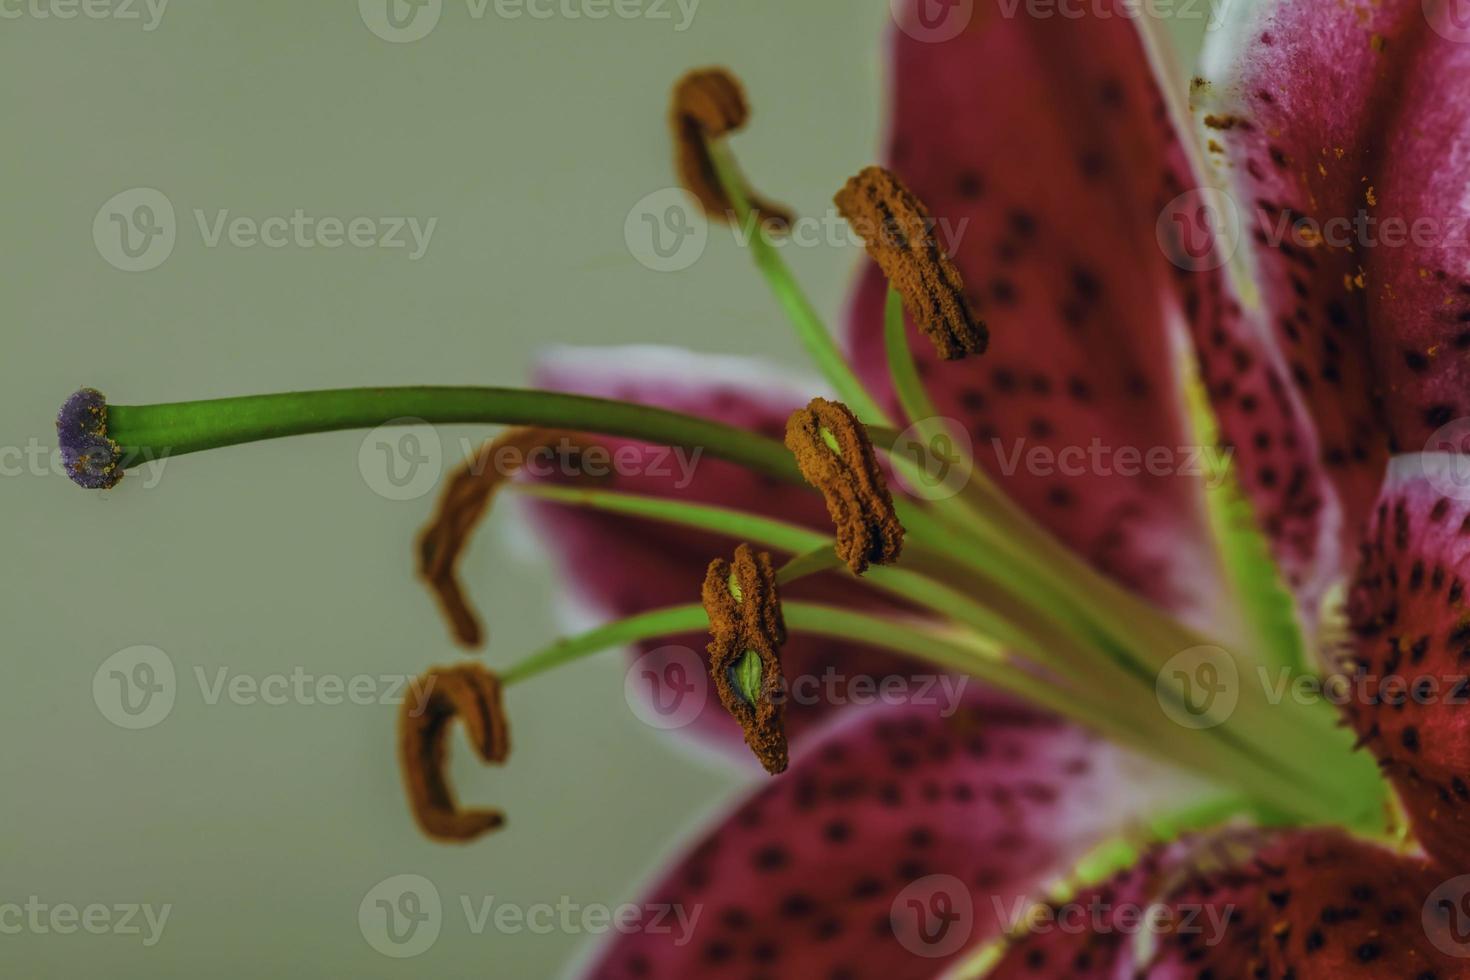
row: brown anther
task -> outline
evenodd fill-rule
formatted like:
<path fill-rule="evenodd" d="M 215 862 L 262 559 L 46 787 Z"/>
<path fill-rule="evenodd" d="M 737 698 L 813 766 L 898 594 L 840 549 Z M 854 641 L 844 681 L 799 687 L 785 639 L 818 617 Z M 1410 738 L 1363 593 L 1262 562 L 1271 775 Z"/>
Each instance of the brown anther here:
<path fill-rule="evenodd" d="M 558 430 L 522 428 L 507 431 L 484 445 L 450 477 L 440 497 L 436 513 L 418 539 L 418 572 L 439 602 L 457 641 L 469 649 L 482 646 L 485 635 L 479 616 L 467 600 L 457 577 L 457 563 L 472 533 L 485 514 L 496 492 L 519 472 L 527 457 L 540 448 L 555 446 L 573 437 Z"/>
<path fill-rule="evenodd" d="M 719 558 L 710 563 L 702 591 L 703 603 L 711 623 L 711 641 L 707 647 L 711 660 L 711 675 L 722 704 L 742 727 L 746 742 L 769 774 L 783 773 L 788 766 L 788 749 L 784 726 L 785 707 L 780 649 L 787 637 L 770 555 L 743 544 L 736 549 L 733 563 Z M 736 672 L 749 653 L 760 659 L 759 690 L 753 699 L 747 698 Z M 730 588 L 733 581 L 738 588 L 738 594 Z"/>
<path fill-rule="evenodd" d="M 904 530 L 895 513 L 892 497 L 865 429 L 845 405 L 815 397 L 806 408 L 794 412 L 787 422 L 785 444 L 794 454 L 804 478 L 824 495 L 836 532 L 836 552 L 855 574 L 863 574 L 871 564 L 890 564 L 898 558 L 902 549 Z"/>
<path fill-rule="evenodd" d="M 423 832 L 432 839 L 447 842 L 467 842 L 504 825 L 504 813 L 493 809 L 460 809 L 446 775 L 447 741 L 452 720 L 459 717 L 477 754 L 487 763 L 504 764 L 510 749 L 509 729 L 501 701 L 501 683 L 494 674 L 471 662 L 459 666 L 432 668 L 419 679 L 401 707 L 399 719 L 399 748 L 400 764 L 412 813 Z"/>
<path fill-rule="evenodd" d="M 709 68 L 690 72 L 679 81 L 674 90 L 671 120 L 676 149 L 676 166 L 683 185 L 698 201 L 706 214 L 713 220 L 729 221 L 735 207 L 725 193 L 709 153 L 707 142 L 743 128 L 750 115 L 742 85 L 727 69 Z M 757 219 L 772 231 L 786 231 L 794 218 L 788 210 L 758 196 L 746 186 L 747 197 Z"/>
<path fill-rule="evenodd" d="M 964 284 L 954 263 L 935 238 L 935 223 L 928 210 L 891 171 L 873 165 L 852 178 L 835 197 L 835 205 L 865 242 L 866 249 L 901 296 L 907 309 L 944 359 L 951 360 L 985 352 L 989 338 L 987 325 L 975 316 L 965 295 Z"/>

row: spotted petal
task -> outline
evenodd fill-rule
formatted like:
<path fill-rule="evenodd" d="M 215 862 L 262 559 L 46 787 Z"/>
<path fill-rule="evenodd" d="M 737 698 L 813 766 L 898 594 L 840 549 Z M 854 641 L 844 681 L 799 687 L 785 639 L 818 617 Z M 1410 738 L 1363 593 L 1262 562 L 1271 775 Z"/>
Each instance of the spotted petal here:
<path fill-rule="evenodd" d="M 1270 978 L 1274 980 L 1332 980 L 1386 977 L 1426 980 L 1465 976 L 1462 908 L 1470 883 L 1459 887 L 1423 861 L 1329 831 L 1309 830 L 1231 840 L 1229 836 L 1192 838 L 1162 850 L 1114 881 L 1072 899 L 1057 916 L 1044 918 L 1013 947 L 988 980 L 1134 980 L 1197 980 L 1201 978 Z"/>
<path fill-rule="evenodd" d="M 1346 568 L 1390 451 L 1419 451 L 1439 427 L 1469 412 L 1470 258 L 1465 232 L 1470 211 L 1463 190 L 1470 153 L 1470 104 L 1445 95 L 1470 71 L 1470 32 L 1453 39 L 1458 0 L 1296 3 L 1249 0 L 1229 5 L 1226 29 L 1212 33 L 1194 96 L 1215 179 L 1231 196 L 1227 207 L 1240 219 L 1241 307 L 1228 307 L 1199 334 L 1210 388 L 1250 489 L 1304 593 L 1318 596 Z"/>
<path fill-rule="evenodd" d="M 913 0 L 893 38 L 893 98 L 889 164 L 936 216 L 939 244 L 952 251 L 972 303 L 990 325 L 991 349 L 984 356 L 946 364 L 915 334 L 913 352 L 940 413 L 965 423 L 981 463 L 1030 511 L 1092 562 L 1146 595 L 1180 612 L 1209 612 L 1220 594 L 1203 516 L 1194 442 L 1185 420 L 1180 377 L 1182 322 L 1191 305 L 1179 285 L 1184 272 L 1169 262 L 1157 241 L 1156 222 L 1166 204 L 1185 190 L 1187 166 L 1134 18 L 1107 2 L 1075 5 L 1074 16 L 1028 17 L 1007 0 L 978 0 L 966 29 L 946 41 L 932 28 L 934 3 Z M 880 390 L 889 389 L 882 335 L 885 283 L 875 266 L 867 267 L 852 309 L 850 343 L 863 377 Z"/>
<path fill-rule="evenodd" d="M 763 785 L 651 887 L 643 902 L 645 927 L 662 907 L 702 912 L 688 936 L 639 928 L 600 951 L 585 975 L 603 980 L 727 980 L 768 977 L 905 980 L 936 976 L 975 946 L 1000 935 L 1030 895 L 1062 874 L 1094 844 L 1152 801 L 1158 785 L 1137 777 L 1135 761 L 1100 747 L 1091 737 L 1049 718 L 970 697 L 958 713 L 915 702 L 846 714 L 800 757 L 787 775 Z"/>
<path fill-rule="evenodd" d="M 543 387 L 672 409 L 733 424 L 781 440 L 789 413 L 808 402 L 821 385 L 750 359 L 702 356 L 669 348 L 633 347 L 610 350 L 560 348 L 549 353 L 538 369 L 537 384 Z M 697 602 L 709 561 L 733 553 L 735 541 L 664 524 L 560 505 L 538 504 L 531 511 L 546 540 L 552 544 L 577 601 L 598 618 L 618 618 L 664 606 Z M 597 482 L 605 489 L 729 507 L 832 533 L 823 498 L 802 487 L 785 484 L 709 456 L 679 455 L 625 440 L 598 439 L 613 455 L 628 451 L 635 463 L 616 466 Z M 833 670 L 847 680 L 905 675 L 915 669 L 913 662 L 861 647 L 796 636 L 782 650 L 788 683 L 799 677 L 822 678 Z M 831 575 L 800 581 L 784 590 L 784 596 L 833 603 L 858 603 L 882 611 L 888 604 Z M 671 665 L 696 655 L 706 661 L 706 634 L 662 638 L 641 644 L 633 654 L 651 657 L 642 666 L 660 678 Z M 707 735 L 745 761 L 742 732 L 712 696 L 700 716 L 684 731 Z M 796 739 L 836 706 L 827 698 L 792 699 L 785 718 L 789 735 Z"/>
<path fill-rule="evenodd" d="M 1439 454 L 1396 458 L 1372 518 L 1351 600 L 1351 616 L 1357 639 L 1348 707 L 1354 726 L 1400 792 L 1423 847 L 1457 872 L 1470 872 L 1470 604 L 1465 600 L 1470 558 L 1470 456 Z"/>

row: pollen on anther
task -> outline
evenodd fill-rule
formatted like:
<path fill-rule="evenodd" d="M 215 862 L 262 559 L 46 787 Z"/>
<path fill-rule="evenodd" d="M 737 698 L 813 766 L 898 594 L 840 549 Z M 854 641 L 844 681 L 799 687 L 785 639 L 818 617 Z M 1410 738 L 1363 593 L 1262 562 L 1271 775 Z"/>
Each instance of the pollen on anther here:
<path fill-rule="evenodd" d="M 682 183 L 712 220 L 731 221 L 736 208 L 725 191 L 710 155 L 709 141 L 721 138 L 744 127 L 750 114 L 743 87 L 732 73 L 722 68 L 708 68 L 690 72 L 679 81 L 674 89 L 671 122 L 676 149 L 676 166 Z M 769 230 L 779 232 L 789 229 L 793 219 L 789 210 L 757 195 L 747 186 L 745 190 L 754 216 Z"/>
<path fill-rule="evenodd" d="M 875 165 L 852 177 L 834 199 L 839 210 L 864 241 L 869 255 L 876 261 L 893 287 L 902 295 L 906 309 L 945 360 L 953 360 L 984 352 L 988 345 L 988 327 L 974 312 L 957 268 L 936 238 L 936 223 L 923 203 L 891 172 Z M 1004 303 L 1007 297 L 997 295 L 997 301 Z M 1012 290 L 1008 282 L 1000 292 Z"/>

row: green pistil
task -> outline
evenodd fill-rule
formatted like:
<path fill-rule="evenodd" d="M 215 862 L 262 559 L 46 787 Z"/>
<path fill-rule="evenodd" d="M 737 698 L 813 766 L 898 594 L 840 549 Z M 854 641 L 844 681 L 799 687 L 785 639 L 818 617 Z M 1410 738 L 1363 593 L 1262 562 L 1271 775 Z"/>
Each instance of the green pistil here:
<path fill-rule="evenodd" d="M 743 591 L 734 572 L 730 573 L 727 582 L 730 594 L 738 602 L 743 601 Z"/>
<path fill-rule="evenodd" d="M 834 433 L 826 427 L 819 427 L 819 433 L 823 441 L 834 453 L 841 454 L 841 447 Z"/>
<path fill-rule="evenodd" d="M 885 413 L 860 382 L 843 356 L 822 318 L 806 297 L 778 250 L 768 241 L 753 212 L 741 173 L 727 147 L 722 141 L 714 140 L 708 144 L 709 157 L 725 192 L 734 207 L 739 225 L 748 230 L 750 247 L 755 263 L 793 325 L 799 338 L 814 363 L 845 404 L 863 421 L 884 424 L 888 421 Z"/>
<path fill-rule="evenodd" d="M 1299 752 L 1277 758 L 1241 741 L 1241 725 L 1192 732 L 1176 726 L 1159 708 L 1152 675 L 1141 675 L 1119 656 L 1101 656 L 1098 646 L 1073 632 L 1046 609 L 1008 591 L 1005 578 L 990 579 L 969 569 L 946 570 L 943 558 L 916 547 L 908 556 L 915 567 L 875 567 L 853 584 L 880 590 L 933 613 L 935 623 L 952 622 L 955 628 L 865 617 L 850 640 L 886 645 L 1007 687 L 1124 744 L 1265 800 L 1278 800 L 1291 812 L 1321 814 L 1324 806 L 1336 817 L 1342 812 L 1331 769 L 1296 769 Z M 661 520 L 724 535 L 797 555 L 777 573 L 782 586 L 810 574 L 833 571 L 846 574 L 835 559 L 830 538 L 788 524 L 711 506 L 597 490 L 575 490 L 531 484 L 521 491 L 544 499 Z M 949 638 L 945 642 L 924 644 L 919 639 L 927 629 Z M 915 570 L 932 568 L 954 578 L 955 586 Z M 846 628 L 832 620 L 823 620 L 827 632 Z M 1050 680 L 1037 681 L 1037 667 L 1050 673 Z M 1031 663 L 1001 652 L 1015 650 Z"/>
<path fill-rule="evenodd" d="M 804 482 L 792 456 L 779 442 L 742 429 L 675 412 L 620 401 L 525 389 L 465 387 L 392 387 L 310 391 L 141 406 L 109 405 L 109 435 L 127 455 L 129 467 L 151 458 L 174 457 L 205 450 L 303 434 L 373 428 L 389 424 L 489 424 L 530 425 L 638 439 L 659 444 L 700 450 L 796 484 Z"/>

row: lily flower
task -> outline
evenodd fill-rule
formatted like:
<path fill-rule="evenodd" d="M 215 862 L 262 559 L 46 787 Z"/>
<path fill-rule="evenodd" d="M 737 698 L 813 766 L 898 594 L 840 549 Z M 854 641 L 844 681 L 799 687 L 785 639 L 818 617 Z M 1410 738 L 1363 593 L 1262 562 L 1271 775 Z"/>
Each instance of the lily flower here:
<path fill-rule="evenodd" d="M 699 679 L 675 670 L 706 645 L 715 690 L 676 732 L 760 761 L 771 772 L 648 884 L 643 918 L 594 953 L 585 975 L 612 980 L 683 978 L 1443 978 L 1470 976 L 1470 644 L 1470 493 L 1461 477 L 1470 426 L 1470 249 L 1464 240 L 1470 101 L 1460 97 L 1470 58 L 1442 8 L 1412 0 L 1230 3 L 1191 87 L 1177 79 L 1136 5 L 1110 0 L 1031 11 L 1008 0 L 894 1 L 892 120 L 886 166 L 863 171 L 836 199 L 870 252 L 839 349 L 766 236 L 751 237 L 753 257 L 825 378 L 817 384 L 755 362 L 651 348 L 551 353 L 533 389 L 362 389 L 144 406 L 111 405 L 88 388 L 58 418 L 66 459 L 83 487 L 110 488 L 137 459 L 400 419 L 521 425 L 497 445 L 534 446 L 563 431 L 614 454 L 671 446 L 707 452 L 686 481 L 640 466 L 606 479 L 514 479 L 496 466 L 458 473 L 420 547 L 421 569 L 466 646 L 482 637 L 454 574 L 454 561 L 495 493 L 523 494 L 578 596 L 608 623 L 497 670 L 455 668 L 430 720 L 406 723 L 403 758 L 415 814 L 431 836 L 460 841 L 503 828 L 499 810 L 460 811 L 442 773 L 445 723 L 460 712 L 487 762 L 511 764 L 503 694 L 606 648 L 631 647 L 650 677 L 686 690 Z M 727 145 L 749 112 L 731 76 L 705 70 L 679 85 L 673 117 L 680 172 L 705 208 L 780 233 L 800 219 L 753 196 Z M 656 924 L 669 906 L 701 911 L 687 936 Z M 858 705 L 854 679 L 900 695 Z"/>

